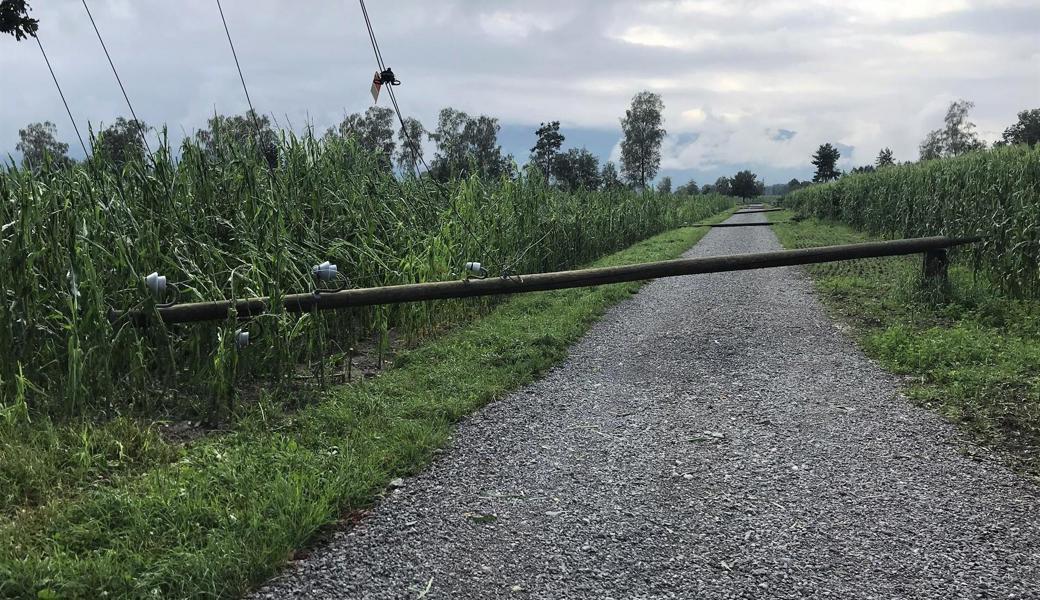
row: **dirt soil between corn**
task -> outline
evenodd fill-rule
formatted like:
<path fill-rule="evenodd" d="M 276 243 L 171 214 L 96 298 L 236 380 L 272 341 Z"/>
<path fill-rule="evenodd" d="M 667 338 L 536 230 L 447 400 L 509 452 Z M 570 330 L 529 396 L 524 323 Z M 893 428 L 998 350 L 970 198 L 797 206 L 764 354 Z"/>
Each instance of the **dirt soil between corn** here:
<path fill-rule="evenodd" d="M 449 447 L 427 470 L 394 486 L 369 515 L 337 534 L 255 593 L 255 598 L 425 598 L 429 599 L 558 598 L 1040 598 L 1040 489 L 995 461 L 968 458 L 971 448 L 942 417 L 912 405 L 900 395 L 898 380 L 871 362 L 828 316 L 800 268 L 780 268 L 658 280 L 610 310 L 546 377 L 478 411 L 460 425 Z M 686 255 L 692 257 L 779 250 L 780 246 L 769 227 L 716 228 Z M 729 222 L 760 222 L 764 214 L 734 215 Z"/>

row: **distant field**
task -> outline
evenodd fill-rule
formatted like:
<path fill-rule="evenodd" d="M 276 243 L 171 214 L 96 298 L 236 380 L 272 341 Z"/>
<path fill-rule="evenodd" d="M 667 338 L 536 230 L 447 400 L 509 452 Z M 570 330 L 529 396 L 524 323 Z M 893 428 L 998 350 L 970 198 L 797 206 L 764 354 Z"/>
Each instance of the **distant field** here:
<path fill-rule="evenodd" d="M 967 257 L 974 270 L 984 274 L 1007 292 L 1018 297 L 1033 298 L 1040 296 L 1040 147 L 1020 145 L 970 153 L 957 157 L 882 168 L 875 173 L 845 176 L 835 182 L 810 186 L 785 196 L 782 203 L 800 215 L 840 222 L 870 233 L 887 237 L 912 237 L 932 235 L 968 236 L 981 235 L 986 238 Z"/>

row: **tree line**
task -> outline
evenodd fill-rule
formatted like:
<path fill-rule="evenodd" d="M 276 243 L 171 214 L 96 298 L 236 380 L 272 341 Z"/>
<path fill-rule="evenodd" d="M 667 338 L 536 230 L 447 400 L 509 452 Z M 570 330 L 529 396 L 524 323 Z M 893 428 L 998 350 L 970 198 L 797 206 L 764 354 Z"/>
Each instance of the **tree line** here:
<path fill-rule="evenodd" d="M 961 99 L 951 103 L 946 112 L 943 127 L 929 132 L 919 145 L 919 161 L 930 160 L 956 156 L 975 151 L 985 150 L 988 146 L 975 130 L 976 125 L 967 118 L 975 103 Z M 887 147 L 881 150 L 873 164 L 855 167 L 847 173 L 838 169 L 836 165 L 840 157 L 840 150 L 830 143 L 821 144 L 812 156 L 811 163 L 815 169 L 812 181 L 799 182 L 796 178 L 781 186 L 774 187 L 773 192 L 779 194 L 790 192 L 810 184 L 835 180 L 847 174 L 869 173 L 896 164 L 892 150 Z M 994 143 L 994 147 L 1023 144 L 1033 146 L 1040 143 L 1040 108 L 1020 111 L 1017 115 L 1017 121 L 1003 130 L 1002 138 Z"/>
<path fill-rule="evenodd" d="M 417 119 L 407 117 L 399 127 L 393 109 L 374 106 L 361 113 L 352 113 L 323 133 L 324 138 L 348 138 L 402 176 L 416 176 L 424 172 L 441 181 L 474 175 L 484 178 L 514 177 L 520 172 L 514 157 L 503 152 L 498 140 L 500 125 L 496 118 L 485 115 L 474 116 L 450 107 L 440 110 L 435 130 L 430 131 Z M 534 132 L 536 139 L 525 168 L 529 174 L 539 174 L 547 183 L 569 191 L 625 188 L 646 189 L 660 169 L 661 145 L 666 134 L 663 115 L 664 103 L 659 95 L 645 90 L 636 95 L 620 121 L 622 132 L 620 165 L 608 160 L 601 165 L 597 156 L 584 147 L 562 150 L 566 139 L 559 121 L 543 122 Z M 268 116 L 249 111 L 241 115 L 213 115 L 204 127 L 182 143 L 197 145 L 205 155 L 213 159 L 249 148 L 256 148 L 273 167 L 277 164 L 279 134 Z M 114 123 L 92 136 L 93 154 L 102 156 L 110 163 L 120 167 L 131 160 L 144 161 L 147 151 L 145 137 L 153 128 L 143 122 L 118 116 Z M 16 149 L 22 153 L 22 166 L 38 170 L 47 159 L 60 168 L 76 162 L 68 155 L 69 145 L 58 140 L 54 122 L 33 123 L 20 130 Z M 687 195 L 714 193 L 750 198 L 762 194 L 764 187 L 755 174 L 746 170 L 701 187 L 693 180 L 673 189 L 671 177 L 663 177 L 656 185 L 657 192 Z M 435 154 L 426 165 L 423 141 L 434 142 Z"/>

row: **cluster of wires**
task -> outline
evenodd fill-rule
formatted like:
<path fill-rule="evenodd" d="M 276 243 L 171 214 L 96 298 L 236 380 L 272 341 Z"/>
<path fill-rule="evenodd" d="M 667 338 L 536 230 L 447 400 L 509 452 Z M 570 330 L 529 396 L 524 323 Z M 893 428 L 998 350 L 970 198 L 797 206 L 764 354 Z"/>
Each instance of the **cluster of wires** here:
<path fill-rule="evenodd" d="M 421 139 L 415 139 L 412 132 L 407 126 L 394 89 L 401 83 L 384 61 L 364 0 L 359 0 L 360 6 L 378 69 L 376 79 L 373 83 L 385 87 L 409 149 L 417 160 L 411 161 L 417 178 L 421 178 L 423 174 L 419 164 L 428 174 L 431 170 L 421 151 Z M 256 136 L 257 148 L 267 161 L 271 177 L 276 164 L 273 148 L 266 148 L 260 123 L 251 99 L 241 65 L 220 0 L 215 0 L 246 99 Z M 116 81 L 134 121 L 144 147 L 151 156 L 151 149 L 135 110 L 109 51 L 86 0 L 81 1 L 104 52 Z M 450 192 L 435 177 L 429 177 L 453 212 L 463 228 L 486 258 L 490 259 L 488 248 L 481 241 L 469 222 L 459 212 Z M 37 32 L 34 36 L 58 91 L 85 155 L 90 155 L 62 89 Z M 518 263 L 529 250 L 550 235 L 548 231 L 518 254 L 508 264 L 498 264 L 503 276 L 509 276 L 514 265 Z M 414 211 L 414 207 L 405 199 L 405 203 Z M 419 186 L 426 190 L 427 186 Z"/>

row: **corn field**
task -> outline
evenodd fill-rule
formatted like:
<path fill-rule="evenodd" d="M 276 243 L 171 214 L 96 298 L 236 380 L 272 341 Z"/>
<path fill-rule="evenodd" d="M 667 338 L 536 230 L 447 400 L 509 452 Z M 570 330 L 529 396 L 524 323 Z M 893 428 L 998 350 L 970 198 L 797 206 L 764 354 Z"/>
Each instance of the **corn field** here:
<path fill-rule="evenodd" d="M 1014 296 L 1040 296 L 1040 147 L 1012 146 L 972 153 L 953 158 L 883 168 L 873 173 L 846 176 L 835 182 L 812 186 L 787 195 L 783 203 L 801 215 L 840 221 L 853 227 L 884 236 L 911 237 L 938 235 L 986 237 L 982 243 L 973 245 L 967 255 L 977 272 L 985 274 Z"/>
<path fill-rule="evenodd" d="M 281 295 L 315 289 L 310 267 L 327 259 L 337 265 L 353 287 L 364 287 L 460 278 L 464 261 L 482 261 L 496 275 L 509 265 L 518 274 L 573 267 L 667 229 L 697 221 L 730 206 L 730 200 L 717 196 L 683 198 L 622 190 L 566 194 L 528 176 L 492 182 L 470 179 L 439 185 L 425 178 L 397 179 L 379 158 L 360 150 L 353 141 L 287 137 L 281 141 L 278 165 L 273 169 L 249 147 L 225 146 L 217 158 L 189 144 L 176 160 L 167 145 L 151 158 L 119 167 L 98 157 L 72 168 L 33 172 L 9 166 L 0 175 L 0 412 L 17 407 L 55 417 L 124 413 L 175 414 L 211 412 L 234 395 L 235 380 L 245 378 L 276 384 L 292 379 L 304 364 L 321 377 L 330 361 L 366 335 L 384 344 L 390 331 L 414 338 L 466 317 L 489 301 L 448 301 L 293 315 L 275 311 L 242 324 L 231 317 L 225 322 L 139 328 L 109 322 L 109 309 L 154 308 L 156 301 L 141 279 L 154 270 L 166 276 L 179 292 L 178 302 L 270 296 L 275 307 Z M 234 330 L 246 326 L 254 342 L 235 352 Z M 208 398 L 213 404 L 188 405 L 187 397 Z"/>

